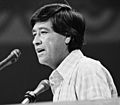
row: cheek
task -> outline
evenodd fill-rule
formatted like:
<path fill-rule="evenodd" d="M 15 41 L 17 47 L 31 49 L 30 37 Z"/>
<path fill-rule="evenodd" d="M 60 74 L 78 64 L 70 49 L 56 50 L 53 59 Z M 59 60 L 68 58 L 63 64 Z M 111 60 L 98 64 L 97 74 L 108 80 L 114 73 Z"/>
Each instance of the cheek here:
<path fill-rule="evenodd" d="M 54 52 L 56 51 L 58 47 L 58 43 L 54 40 L 49 40 L 48 44 L 48 48 L 52 53 L 56 53 Z"/>
<path fill-rule="evenodd" d="M 47 39 L 44 44 L 46 47 L 48 53 L 49 51 L 49 54 L 52 54 L 55 48 L 56 44 L 56 40 L 55 40 L 51 38 L 47 38 Z"/>
<path fill-rule="evenodd" d="M 54 56 L 59 56 L 59 54 L 63 52 L 65 46 L 63 40 L 61 39 L 57 39 L 59 40 L 52 40 L 50 43 L 51 48 L 53 52 L 51 53 L 54 53 Z"/>
<path fill-rule="evenodd" d="M 59 37 L 50 37 L 46 39 L 45 46 L 46 46 L 48 51 L 50 52 L 48 53 L 52 55 L 50 56 L 56 56 L 60 54 L 64 49 L 66 45 L 65 44 L 64 39 L 65 38 L 61 37 L 57 36 Z"/>

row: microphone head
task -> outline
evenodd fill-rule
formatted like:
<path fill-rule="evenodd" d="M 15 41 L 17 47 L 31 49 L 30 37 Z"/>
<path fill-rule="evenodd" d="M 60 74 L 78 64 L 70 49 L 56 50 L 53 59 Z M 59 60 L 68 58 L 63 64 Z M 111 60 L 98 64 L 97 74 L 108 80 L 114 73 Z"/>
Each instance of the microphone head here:
<path fill-rule="evenodd" d="M 19 49 L 15 49 L 11 52 L 10 56 L 11 55 L 13 59 L 12 58 L 12 63 L 16 62 L 20 56 L 21 55 L 21 51 Z"/>
<path fill-rule="evenodd" d="M 49 82 L 46 78 L 45 80 L 43 80 L 39 83 L 45 85 L 47 84 L 48 86 Z"/>
<path fill-rule="evenodd" d="M 46 80 L 42 80 L 34 91 L 34 94 L 37 96 L 41 93 L 49 89 L 50 85 L 49 81 L 45 79 Z"/>
<path fill-rule="evenodd" d="M 49 89 L 50 85 L 49 81 L 47 79 L 43 80 L 39 83 L 45 86 L 46 90 Z"/>

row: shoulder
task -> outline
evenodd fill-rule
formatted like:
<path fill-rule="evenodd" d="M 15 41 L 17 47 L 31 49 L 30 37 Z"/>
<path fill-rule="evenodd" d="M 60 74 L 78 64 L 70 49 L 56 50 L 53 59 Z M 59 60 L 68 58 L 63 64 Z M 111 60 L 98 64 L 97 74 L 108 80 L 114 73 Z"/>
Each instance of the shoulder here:
<path fill-rule="evenodd" d="M 78 71 L 78 75 L 82 75 L 80 76 L 84 75 L 83 76 L 87 75 L 85 76 L 90 75 L 104 75 L 104 71 L 103 66 L 100 62 L 100 61 L 87 57 L 83 57 L 81 61 L 80 60 L 79 65 L 78 69 L 79 67 Z"/>

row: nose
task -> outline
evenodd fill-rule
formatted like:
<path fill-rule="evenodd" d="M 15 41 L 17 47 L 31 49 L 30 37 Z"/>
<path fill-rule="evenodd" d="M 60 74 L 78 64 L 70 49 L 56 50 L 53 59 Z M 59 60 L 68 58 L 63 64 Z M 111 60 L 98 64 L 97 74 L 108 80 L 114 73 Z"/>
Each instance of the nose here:
<path fill-rule="evenodd" d="M 33 42 L 33 45 L 37 46 L 41 44 L 42 44 L 42 42 L 39 36 L 37 34 L 34 38 L 32 44 Z"/>

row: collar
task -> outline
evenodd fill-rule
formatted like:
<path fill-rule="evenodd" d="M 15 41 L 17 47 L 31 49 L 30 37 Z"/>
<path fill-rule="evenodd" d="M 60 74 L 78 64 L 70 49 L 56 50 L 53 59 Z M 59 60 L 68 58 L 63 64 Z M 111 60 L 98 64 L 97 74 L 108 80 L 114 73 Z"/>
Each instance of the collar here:
<path fill-rule="evenodd" d="M 56 69 L 63 78 L 64 79 L 66 79 L 67 75 L 70 75 L 68 74 L 74 70 L 74 66 L 78 63 L 76 62 L 80 62 L 78 61 L 84 56 L 82 52 L 80 51 L 82 50 L 73 50 L 62 62 L 57 68 L 58 69 Z M 73 69 L 72 70 L 72 68 L 73 68 Z"/>

